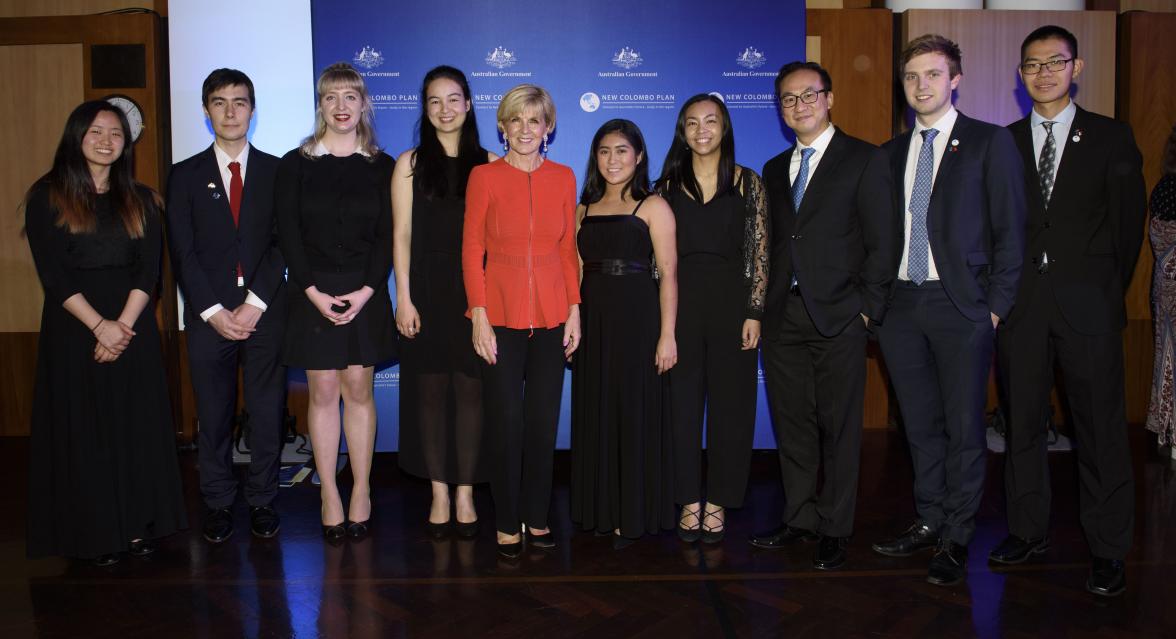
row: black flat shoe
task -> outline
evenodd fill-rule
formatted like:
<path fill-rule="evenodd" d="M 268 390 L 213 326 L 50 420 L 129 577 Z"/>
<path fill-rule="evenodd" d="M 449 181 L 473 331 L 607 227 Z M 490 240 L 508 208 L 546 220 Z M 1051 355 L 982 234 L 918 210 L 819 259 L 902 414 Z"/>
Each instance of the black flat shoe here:
<path fill-rule="evenodd" d="M 428 520 L 425 525 L 425 530 L 428 536 L 434 539 L 443 539 L 448 536 L 451 528 L 451 520 L 441 523 L 435 523 Z"/>
<path fill-rule="evenodd" d="M 521 537 L 519 541 L 511 543 L 497 543 L 497 551 L 499 555 L 507 559 L 517 559 L 521 556 L 523 548 L 523 543 Z"/>
<path fill-rule="evenodd" d="M 210 543 L 219 544 L 227 540 L 233 534 L 233 524 L 231 511 L 228 508 L 210 509 L 206 516 L 202 532 L 204 539 Z"/>
<path fill-rule="evenodd" d="M 687 511 L 680 516 L 679 522 L 676 531 L 680 540 L 686 543 L 693 543 L 698 541 L 702 537 L 701 524 L 701 517 L 702 505 L 697 508 L 692 510 L 688 509 L 683 509 Z M 692 526 L 683 526 L 687 519 L 693 517 L 696 523 Z"/>
<path fill-rule="evenodd" d="M 280 529 L 280 518 L 272 506 L 266 505 L 264 506 L 250 507 L 250 526 L 252 535 L 259 538 L 267 539 L 272 538 L 277 535 Z"/>
<path fill-rule="evenodd" d="M 845 563 L 847 556 L 846 550 L 848 539 L 839 537 L 822 536 L 812 562 L 814 568 L 821 570 L 833 570 L 839 568 Z"/>
<path fill-rule="evenodd" d="M 814 532 L 783 524 L 770 530 L 754 534 L 748 539 L 751 545 L 758 548 L 770 550 L 778 550 L 798 542 L 811 543 L 818 542 L 822 538 Z"/>
<path fill-rule="evenodd" d="M 343 522 L 339 524 L 331 525 L 322 525 L 322 533 L 325 540 L 329 543 L 335 544 L 341 542 L 346 538 L 347 532 Z"/>
<path fill-rule="evenodd" d="M 549 531 L 549 532 L 543 535 L 528 534 L 527 539 L 528 544 L 535 548 L 545 550 L 555 548 L 556 545 L 553 533 Z"/>
<path fill-rule="evenodd" d="M 104 554 L 97 557 L 93 560 L 94 565 L 100 567 L 110 567 L 120 562 L 120 555 L 116 553 L 111 553 L 109 554 Z"/>
<path fill-rule="evenodd" d="M 939 535 L 938 531 L 923 523 L 917 521 L 897 537 L 873 544 L 872 549 L 879 554 L 894 557 L 906 557 L 922 550 L 935 548 L 939 542 Z"/>
<path fill-rule="evenodd" d="M 636 543 L 637 539 L 629 538 L 615 532 L 612 536 L 612 546 L 615 551 L 619 551 L 629 547 Z"/>
<path fill-rule="evenodd" d="M 949 586 L 957 584 L 963 580 L 966 574 L 967 547 L 946 539 L 941 539 L 936 548 L 936 552 L 930 563 L 926 582 L 940 586 Z"/>
<path fill-rule="evenodd" d="M 1010 565 L 1023 563 L 1033 555 L 1041 554 L 1047 551 L 1050 545 L 1048 538 L 1044 537 L 1036 539 L 1025 539 L 1010 534 L 995 548 L 989 554 L 988 558 L 991 563 Z"/>
<path fill-rule="evenodd" d="M 145 557 L 150 555 L 156 551 L 156 546 L 152 541 L 145 539 L 130 541 L 129 552 L 132 556 L 141 557 Z"/>
<path fill-rule="evenodd" d="M 345 522 L 347 536 L 353 539 L 358 540 L 367 536 L 369 532 L 369 527 L 370 517 L 369 519 L 361 522 Z"/>
<path fill-rule="evenodd" d="M 1093 594 L 1106 597 L 1112 597 L 1120 595 L 1124 592 L 1126 587 L 1125 574 L 1125 563 L 1121 560 L 1104 559 L 1095 557 L 1092 561 L 1092 568 L 1086 584 L 1086 590 Z"/>
<path fill-rule="evenodd" d="M 459 538 L 470 539 L 477 537 L 480 530 L 480 523 L 478 519 L 471 522 L 461 522 L 459 521 L 455 523 L 455 533 Z"/>

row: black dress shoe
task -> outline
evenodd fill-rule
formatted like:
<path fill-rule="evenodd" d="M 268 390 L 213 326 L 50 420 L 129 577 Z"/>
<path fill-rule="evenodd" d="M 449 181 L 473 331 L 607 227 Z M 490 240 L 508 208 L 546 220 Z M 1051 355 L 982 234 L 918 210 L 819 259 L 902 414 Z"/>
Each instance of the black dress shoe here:
<path fill-rule="evenodd" d="M 906 557 L 922 550 L 934 548 L 939 541 L 938 531 L 920 522 L 915 522 L 912 526 L 895 538 L 876 543 L 872 547 L 875 552 L 883 555 L 895 557 Z"/>
<path fill-rule="evenodd" d="M 548 533 L 542 535 L 530 534 L 527 535 L 527 541 L 529 545 L 535 548 L 545 550 L 555 548 L 556 545 L 553 533 L 549 531 Z"/>
<path fill-rule="evenodd" d="M 129 552 L 132 556 L 143 557 L 150 555 L 156 551 L 156 546 L 151 540 L 143 539 L 130 541 Z"/>
<path fill-rule="evenodd" d="M 1032 539 L 1025 539 L 1010 534 L 995 548 L 989 554 L 988 558 L 991 562 L 1010 565 L 1023 563 L 1033 555 L 1045 553 L 1049 548 L 1049 541 L 1047 537 Z"/>
<path fill-rule="evenodd" d="M 815 569 L 823 570 L 832 570 L 840 567 L 845 563 L 847 555 L 846 550 L 848 539 L 841 537 L 822 536 L 812 562 Z"/>
<path fill-rule="evenodd" d="M 227 508 L 209 510 L 206 516 L 203 528 L 203 537 L 210 543 L 218 544 L 227 540 L 233 534 L 233 524 L 231 511 Z"/>
<path fill-rule="evenodd" d="M 471 522 L 463 522 L 457 521 L 454 526 L 455 532 L 459 538 L 470 539 L 477 537 L 480 529 L 480 523 L 478 519 Z"/>
<path fill-rule="evenodd" d="M 451 529 L 451 520 L 447 520 L 446 522 L 440 523 L 436 523 L 429 521 L 426 522 L 425 529 L 428 536 L 433 539 L 438 540 L 443 539 L 448 536 Z"/>
<path fill-rule="evenodd" d="M 280 529 L 280 518 L 272 506 L 267 505 L 265 506 L 251 507 L 250 512 L 251 532 L 256 537 L 267 539 L 272 538 L 277 535 Z"/>
<path fill-rule="evenodd" d="M 943 586 L 948 586 L 956 584 L 963 580 L 966 574 L 967 547 L 946 539 L 941 539 L 936 548 L 936 552 L 930 563 L 927 580 L 931 584 Z"/>
<path fill-rule="evenodd" d="M 322 533 L 324 538 L 328 543 L 337 544 L 341 542 L 346 538 L 347 532 L 343 522 L 339 524 L 329 525 L 322 525 Z"/>
<path fill-rule="evenodd" d="M 1126 589 L 1125 574 L 1125 563 L 1121 560 L 1106 559 L 1095 557 L 1092 562 L 1092 568 L 1086 584 L 1086 590 L 1094 594 L 1107 597 L 1113 597 L 1122 594 Z"/>
<path fill-rule="evenodd" d="M 626 537 L 618 533 L 612 533 L 612 546 L 615 551 L 619 551 L 629 547 L 636 543 L 637 539 Z"/>
<path fill-rule="evenodd" d="M 370 517 L 369 519 L 361 522 L 352 521 L 350 522 L 345 522 L 347 536 L 353 539 L 359 540 L 367 536 L 369 532 L 369 527 Z"/>
<path fill-rule="evenodd" d="M 95 566 L 102 567 L 110 567 L 120 562 L 120 555 L 116 553 L 111 553 L 109 554 L 104 554 L 97 557 L 93 560 Z"/>
<path fill-rule="evenodd" d="M 756 533 L 749 537 L 749 543 L 755 547 L 763 549 L 776 550 L 797 542 L 813 543 L 821 539 L 818 535 L 810 531 L 782 524 L 768 531 Z"/>

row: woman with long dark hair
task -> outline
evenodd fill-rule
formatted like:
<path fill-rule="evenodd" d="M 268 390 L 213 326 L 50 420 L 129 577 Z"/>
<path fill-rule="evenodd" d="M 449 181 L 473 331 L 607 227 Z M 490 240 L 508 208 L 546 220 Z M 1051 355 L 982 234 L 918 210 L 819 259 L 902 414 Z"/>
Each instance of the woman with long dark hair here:
<path fill-rule="evenodd" d="M 679 263 L 679 297 L 677 335 L 680 362 L 670 375 L 675 439 L 675 501 L 682 505 L 677 532 L 684 541 L 716 543 L 724 537 L 726 508 L 740 507 L 745 494 L 755 422 L 759 338 L 768 274 L 769 220 L 764 185 L 756 172 L 736 164 L 734 136 L 730 116 L 722 100 L 710 94 L 699 94 L 686 101 L 679 114 L 673 138 L 657 186 L 676 216 Z M 707 470 L 705 505 L 702 500 L 701 453 L 704 405 L 706 410 Z"/>
<path fill-rule="evenodd" d="M 159 335 L 150 301 L 158 283 L 161 248 L 161 222 L 156 193 L 133 180 L 133 152 L 126 115 L 104 100 L 81 103 L 69 116 L 50 171 L 33 184 L 25 197 L 27 237 L 45 294 L 33 400 L 27 549 L 30 557 L 57 555 L 91 559 L 101 566 L 115 564 L 123 551 L 142 557 L 155 551 L 153 540 L 187 527 Z"/>
<path fill-rule="evenodd" d="M 376 431 L 376 417 L 373 389 L 374 366 L 394 359 L 397 347 L 387 281 L 391 267 L 392 218 L 389 188 L 394 162 L 376 143 L 371 103 L 362 76 L 349 64 L 337 63 L 324 70 L 317 83 L 318 103 L 314 133 L 281 159 L 275 181 L 275 205 L 281 249 L 288 267 L 290 304 L 283 357 L 288 366 L 306 369 L 309 392 L 308 423 L 317 471 L 321 482 L 321 514 L 324 537 L 331 542 L 367 535 L 371 510 L 369 478 Z M 335 477 L 341 428 L 346 437 L 353 482 L 348 507 L 345 512 Z M 345 410 L 341 421 L 339 408 L 340 398 Z"/>
<path fill-rule="evenodd" d="M 583 529 L 612 535 L 614 548 L 621 549 L 645 533 L 655 534 L 674 525 L 674 495 L 672 489 L 672 439 L 670 431 L 667 371 L 676 364 L 677 269 L 675 219 L 665 199 L 650 192 L 645 141 L 638 127 L 630 120 L 614 119 L 600 127 L 592 141 L 578 213 L 578 245 L 583 264 L 581 291 L 582 345 L 573 363 L 571 516 Z M 652 267 L 655 260 L 660 279 L 653 279 Z"/>
<path fill-rule="evenodd" d="M 556 123 L 555 104 L 545 89 L 525 83 L 508 91 L 500 102 L 496 118 L 507 148 L 503 159 L 473 168 L 468 181 L 462 251 L 462 266 L 475 352 L 484 360 L 483 375 L 487 409 L 487 444 L 493 460 L 491 488 L 495 505 L 498 552 L 507 558 L 517 558 L 522 552 L 521 526 L 525 525 L 530 546 L 547 550 L 556 544 L 548 526 L 553 454 L 558 424 L 565 362 L 580 345 L 579 267 L 574 235 L 575 177 L 570 168 L 546 159 L 545 153 Z"/>
<path fill-rule="evenodd" d="M 429 70 L 422 83 L 417 147 L 404 152 L 398 159 L 391 186 L 394 224 L 394 269 L 396 281 L 396 324 L 402 338 L 399 463 L 403 470 L 431 481 L 433 497 L 426 528 L 433 537 L 442 537 L 451 527 L 451 502 L 449 485 L 455 485 L 456 532 L 462 537 L 475 537 L 478 528 L 472 485 L 487 476 L 482 459 L 483 404 L 479 360 L 469 340 L 473 326 L 463 313 L 467 307 L 461 268 L 461 247 L 466 185 L 471 169 L 498 158 L 481 147 L 468 84 L 463 72 L 448 65 Z"/>

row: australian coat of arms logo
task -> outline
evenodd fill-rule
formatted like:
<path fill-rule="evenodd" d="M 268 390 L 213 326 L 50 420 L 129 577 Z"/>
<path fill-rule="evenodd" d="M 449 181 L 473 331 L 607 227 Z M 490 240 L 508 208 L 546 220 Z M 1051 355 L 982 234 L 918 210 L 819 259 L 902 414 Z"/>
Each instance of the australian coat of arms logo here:
<path fill-rule="evenodd" d="M 517 59 L 514 53 L 502 47 L 496 47 L 485 59 L 486 63 L 498 69 L 504 69 L 517 63 Z"/>
<path fill-rule="evenodd" d="M 612 58 L 612 62 L 615 66 L 626 69 L 631 69 L 641 65 L 643 60 L 640 54 L 629 47 L 625 47 Z"/>
<path fill-rule="evenodd" d="M 385 59 L 381 52 L 375 50 L 370 46 L 365 46 L 353 57 L 353 61 L 356 65 L 365 69 L 372 69 L 382 65 Z"/>
<path fill-rule="evenodd" d="M 754 47 L 747 47 L 736 59 L 737 64 L 748 69 L 754 69 L 766 64 L 766 56 Z"/>

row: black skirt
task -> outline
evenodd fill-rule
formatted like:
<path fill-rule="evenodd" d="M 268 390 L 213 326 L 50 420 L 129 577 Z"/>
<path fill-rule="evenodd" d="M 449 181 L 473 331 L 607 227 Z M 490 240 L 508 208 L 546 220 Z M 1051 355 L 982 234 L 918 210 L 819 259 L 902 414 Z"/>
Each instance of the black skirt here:
<path fill-rule="evenodd" d="M 287 366 L 312 370 L 342 370 L 352 365 L 373 366 L 393 362 L 399 354 L 389 291 L 386 285 L 379 287 L 351 323 L 337 327 L 320 314 L 303 291 L 294 286 L 289 287 L 289 312 L 282 360 Z M 364 287 L 364 272 L 348 272 L 342 273 L 314 272 L 317 289 L 332 295 L 342 295 Z"/>

